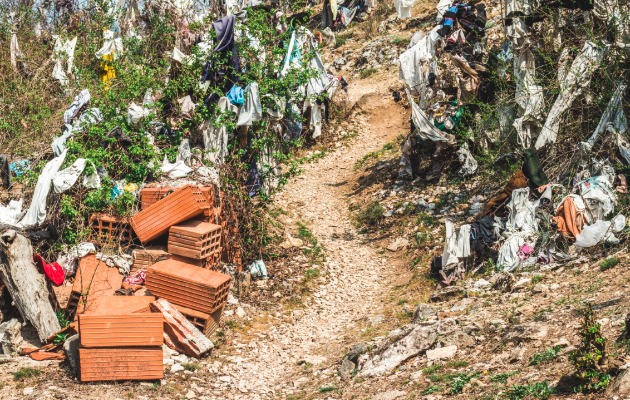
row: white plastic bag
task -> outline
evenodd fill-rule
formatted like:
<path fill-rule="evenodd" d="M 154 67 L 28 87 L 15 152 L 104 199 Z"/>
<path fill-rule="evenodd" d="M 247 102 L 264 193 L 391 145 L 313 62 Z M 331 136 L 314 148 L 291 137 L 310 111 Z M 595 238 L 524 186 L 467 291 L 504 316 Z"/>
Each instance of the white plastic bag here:
<path fill-rule="evenodd" d="M 586 226 L 582 229 L 581 233 L 577 235 L 575 245 L 584 248 L 591 247 L 603 241 L 609 242 L 615 244 L 619 242 L 619 241 L 612 233 L 609 229 L 611 224 L 611 221 L 604 221 L 600 220 L 593 224 Z"/>

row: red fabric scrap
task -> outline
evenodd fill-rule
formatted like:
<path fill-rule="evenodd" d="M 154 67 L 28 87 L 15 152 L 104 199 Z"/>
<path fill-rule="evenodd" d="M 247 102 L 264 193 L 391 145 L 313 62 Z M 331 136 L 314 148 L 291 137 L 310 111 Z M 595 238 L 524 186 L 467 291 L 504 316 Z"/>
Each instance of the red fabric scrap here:
<path fill-rule="evenodd" d="M 47 264 L 43 258 L 36 254 L 33 257 L 34 261 L 45 273 L 51 280 L 51 281 L 57 285 L 61 285 L 65 279 L 65 274 L 62 267 L 56 262 L 50 263 L 52 264 Z"/>

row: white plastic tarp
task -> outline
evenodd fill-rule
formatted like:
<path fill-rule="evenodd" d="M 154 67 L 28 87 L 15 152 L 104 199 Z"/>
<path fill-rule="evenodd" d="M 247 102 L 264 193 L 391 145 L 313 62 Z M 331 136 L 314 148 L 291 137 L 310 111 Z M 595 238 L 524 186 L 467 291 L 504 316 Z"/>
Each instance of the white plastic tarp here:
<path fill-rule="evenodd" d="M 151 113 L 151 110 L 149 110 L 132 102 L 128 109 L 127 119 L 129 124 L 135 125 L 139 123 Z"/>
<path fill-rule="evenodd" d="M 193 171 L 193 169 L 189 167 L 185 164 L 184 160 L 179 160 L 174 163 L 170 163 L 166 155 L 163 161 L 161 169 L 162 173 L 167 173 L 170 179 L 176 179 L 184 177 L 189 173 Z"/>
<path fill-rule="evenodd" d="M 397 11 L 398 17 L 400 19 L 407 18 L 411 18 L 411 9 L 413 5 L 414 1 L 415 0 L 394 0 L 394 5 Z"/>
<path fill-rule="evenodd" d="M 430 121 L 428 119 L 424 113 L 414 101 L 407 89 L 405 89 L 410 103 L 412 107 L 412 117 L 414 125 L 416 129 L 416 133 L 424 140 L 439 141 L 448 142 L 448 140 L 436 126 Z"/>
<path fill-rule="evenodd" d="M 53 179 L 53 184 L 55 193 L 61 193 L 72 187 L 76 182 L 78 178 L 83 172 L 87 163 L 87 159 L 79 158 L 69 167 L 58 172 Z M 100 178 L 96 172 L 89 176 L 84 176 L 83 181 L 84 186 L 90 188 L 100 188 Z"/>
<path fill-rule="evenodd" d="M 27 227 L 43 223 L 46 217 L 46 199 L 51 187 L 53 177 L 56 175 L 64 161 L 67 151 L 64 151 L 61 155 L 48 162 L 39 176 L 35 189 L 31 204 L 25 216 L 20 222 L 18 226 Z"/>
<path fill-rule="evenodd" d="M 20 220 L 24 214 L 22 210 L 23 199 L 17 200 L 11 200 L 7 206 L 0 205 L 0 224 L 17 225 Z"/>
<path fill-rule="evenodd" d="M 101 58 L 107 55 L 112 55 L 115 61 L 123 52 L 123 43 L 121 38 L 114 38 L 115 34 L 114 32 L 109 30 L 104 30 L 104 43 L 101 49 L 95 53 L 97 58 Z"/>
<path fill-rule="evenodd" d="M 554 103 L 541 132 L 535 144 L 536 150 L 551 144 L 555 143 L 560 124 L 562 113 L 571 107 L 574 100 L 582 93 L 582 89 L 589 86 L 593 72 L 598 69 L 601 61 L 606 51 L 606 47 L 600 47 L 590 41 L 586 41 L 581 52 L 574 61 L 564 80 L 560 82 L 561 90 L 560 94 Z"/>

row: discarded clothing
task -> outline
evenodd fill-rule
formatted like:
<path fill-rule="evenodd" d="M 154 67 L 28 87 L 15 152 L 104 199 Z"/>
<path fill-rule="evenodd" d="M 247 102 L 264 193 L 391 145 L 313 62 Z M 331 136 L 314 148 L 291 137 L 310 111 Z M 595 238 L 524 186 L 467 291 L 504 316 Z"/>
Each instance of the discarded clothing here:
<path fill-rule="evenodd" d="M 530 187 L 532 193 L 536 194 L 540 193 L 536 189 L 549 183 L 538 157 L 538 152 L 534 147 L 523 151 L 523 162 L 522 169 L 523 175 L 527 178 L 529 189 Z"/>
<path fill-rule="evenodd" d="M 517 234 L 524 238 L 528 238 L 534 235 L 538 232 L 538 224 L 536 218 L 535 209 L 538 203 L 528 201 L 530 191 L 528 187 L 524 188 L 516 189 L 512 192 L 510 201 L 507 206 L 509 213 L 503 236 L 506 237 Z"/>
<path fill-rule="evenodd" d="M 227 92 L 226 96 L 234 106 L 239 106 L 244 104 L 244 91 L 240 86 L 236 85 L 235 85 Z"/>
<path fill-rule="evenodd" d="M 58 240 L 60 236 L 55 226 L 51 223 L 49 223 L 46 229 L 37 232 L 31 233 L 28 235 L 30 239 L 34 241 L 49 240 Z"/>
<path fill-rule="evenodd" d="M 194 62 L 194 58 L 189 56 L 187 56 L 183 53 L 176 47 L 175 46 L 171 55 L 171 59 L 172 59 L 180 64 L 192 65 Z"/>
<path fill-rule="evenodd" d="M 221 79 L 227 77 L 224 88 L 227 92 L 231 88 L 233 84 L 238 82 L 238 78 L 237 74 L 241 72 L 240 62 L 236 48 L 234 31 L 235 19 L 235 15 L 229 15 L 213 22 L 213 26 L 216 33 L 218 42 L 213 51 L 215 53 L 221 53 L 221 56 L 231 55 L 229 65 L 232 69 L 227 69 L 227 75 L 225 68 L 218 68 L 214 66 L 212 60 L 205 63 L 201 78 L 201 83 L 205 83 L 208 79 L 213 82 L 217 82 Z"/>
<path fill-rule="evenodd" d="M 558 231 L 574 241 L 578 235 L 579 235 L 584 226 L 588 221 L 586 216 L 584 213 L 584 204 L 580 196 L 569 195 L 561 202 L 556 211 L 555 217 L 552 219 L 552 223 L 556 224 Z M 573 200 L 574 196 L 579 204 L 582 206 L 578 208 Z"/>
<path fill-rule="evenodd" d="M 523 261 L 524 261 L 529 258 L 533 254 L 534 250 L 535 249 L 526 243 L 525 243 L 521 245 L 517 254 L 519 258 Z"/>
<path fill-rule="evenodd" d="M 440 37 L 435 28 L 423 37 L 413 46 L 400 55 L 399 60 L 400 64 L 399 73 L 399 79 L 403 79 L 411 90 L 412 94 L 425 93 L 429 78 L 428 78 L 431 73 L 437 74 L 437 63 L 434 56 L 435 50 L 435 44 Z"/>
<path fill-rule="evenodd" d="M 72 103 L 69 107 L 64 113 L 64 120 L 67 125 L 72 122 L 73 118 L 75 118 L 82 108 L 90 102 L 91 97 L 90 93 L 88 89 L 84 89 L 75 97 Z"/>
<path fill-rule="evenodd" d="M 258 83 L 252 82 L 245 87 L 245 100 L 243 106 L 240 108 L 236 125 L 239 126 L 251 126 L 254 122 L 262 119 L 262 107 L 259 96 L 258 87 Z"/>
<path fill-rule="evenodd" d="M 418 137 L 423 140 L 427 140 L 443 142 L 449 142 L 449 140 L 443 135 L 441 131 L 434 126 L 434 124 L 430 122 L 423 111 L 415 103 L 408 90 L 405 89 L 412 108 L 412 118 L 416 131 Z"/>
<path fill-rule="evenodd" d="M 569 108 L 570 108 L 574 100 L 582 93 L 582 89 L 589 85 L 592 75 L 599 67 L 606 51 L 606 47 L 600 47 L 590 41 L 586 41 L 582 50 L 579 55 L 575 58 L 570 70 L 563 81 L 559 82 L 562 90 L 549 113 L 543 128 L 535 144 L 536 150 L 551 144 L 555 143 L 560 123 L 561 114 Z"/>
<path fill-rule="evenodd" d="M 43 223 L 46 218 L 46 200 L 52 184 L 52 180 L 59 170 L 65 159 L 67 150 L 64 150 L 62 154 L 47 163 L 38 178 L 33 197 L 30 207 L 23 219 L 19 222 L 18 226 L 23 227 L 27 227 Z"/>
<path fill-rule="evenodd" d="M 71 74 L 73 65 L 75 46 L 76 48 L 77 37 L 70 40 L 63 41 L 58 35 L 52 35 L 53 39 L 55 39 L 55 45 L 53 49 L 53 58 L 55 61 L 55 65 L 53 69 L 52 77 L 58 80 L 62 86 L 66 86 L 69 84 L 69 80 L 62 66 L 62 60 L 67 56 L 67 73 Z"/>
<path fill-rule="evenodd" d="M 497 216 L 501 217 L 505 215 L 506 211 L 506 207 L 508 200 L 511 196 L 513 191 L 517 189 L 525 188 L 528 186 L 527 181 L 522 171 L 520 169 L 512 176 L 505 187 L 502 192 L 488 202 L 488 203 L 483 214 L 485 216 Z"/>
<path fill-rule="evenodd" d="M 61 266 L 56 262 L 50 263 L 52 264 L 47 264 L 41 256 L 34 254 L 33 259 L 38 266 L 48 277 L 51 281 L 57 285 L 61 285 L 65 279 L 65 275 L 63 270 Z"/>
<path fill-rule="evenodd" d="M 134 286 L 141 285 L 145 284 L 147 271 L 145 270 L 138 270 L 132 277 L 131 275 L 126 278 L 123 282 L 123 283 Z"/>
<path fill-rule="evenodd" d="M 453 222 L 449 219 L 447 219 L 445 225 L 446 233 L 444 249 L 442 254 L 443 266 L 445 268 L 453 264 L 457 264 L 460 260 L 460 258 L 464 258 L 470 256 L 470 233 L 471 225 L 462 225 L 456 238 Z"/>
<path fill-rule="evenodd" d="M 189 95 L 185 97 L 177 100 L 181 108 L 182 117 L 189 120 L 192 118 L 195 108 L 196 104 L 192 101 L 191 97 Z"/>
<path fill-rule="evenodd" d="M 452 6 L 453 2 L 453 0 L 440 0 L 436 7 L 437 11 L 436 22 L 440 22 L 443 18 L 444 17 L 444 13 Z"/>
<path fill-rule="evenodd" d="M 586 211 L 588 212 L 589 220 L 594 221 L 602 220 L 608 215 L 612 213 L 617 202 L 617 196 L 610 182 L 604 175 L 599 175 L 601 176 L 591 177 L 578 184 L 579 191 L 587 204 Z"/>
<path fill-rule="evenodd" d="M 496 239 L 493 229 L 494 224 L 492 219 L 488 216 L 484 216 L 484 217 L 475 222 L 471 226 L 471 234 L 476 236 L 482 235 L 485 243 L 491 243 L 497 240 Z"/>

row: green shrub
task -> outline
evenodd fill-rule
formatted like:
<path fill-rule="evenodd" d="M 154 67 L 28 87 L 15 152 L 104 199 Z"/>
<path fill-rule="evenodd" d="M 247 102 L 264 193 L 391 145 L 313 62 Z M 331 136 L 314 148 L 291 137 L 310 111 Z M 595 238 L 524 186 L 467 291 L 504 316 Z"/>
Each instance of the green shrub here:
<path fill-rule="evenodd" d="M 562 349 L 560 346 L 556 346 L 552 349 L 547 347 L 544 352 L 533 354 L 529 364 L 530 366 L 535 365 L 539 365 L 539 364 L 551 361 L 555 358 Z"/>
<path fill-rule="evenodd" d="M 549 387 L 549 382 L 547 381 L 524 385 L 513 385 L 506 393 L 507 398 L 510 400 L 519 400 L 523 399 L 528 396 L 533 396 L 533 398 L 541 399 L 545 399 L 554 393 L 555 393 L 555 389 Z"/>
<path fill-rule="evenodd" d="M 362 226 L 374 226 L 380 223 L 384 218 L 384 214 L 385 210 L 378 201 L 374 200 L 367 204 L 361 211 L 357 213 L 356 217 L 356 221 Z"/>
<path fill-rule="evenodd" d="M 41 373 L 41 371 L 37 369 L 29 367 L 24 367 L 13 373 L 13 376 L 14 380 L 22 380 L 25 378 L 30 378 L 35 376 L 39 376 Z"/>
<path fill-rule="evenodd" d="M 601 272 L 607 270 L 616 266 L 619 262 L 618 258 L 614 257 L 610 257 L 601 262 L 600 268 Z"/>
<path fill-rule="evenodd" d="M 375 68 L 369 68 L 360 72 L 360 75 L 362 79 L 365 79 L 377 73 L 379 71 Z"/>

